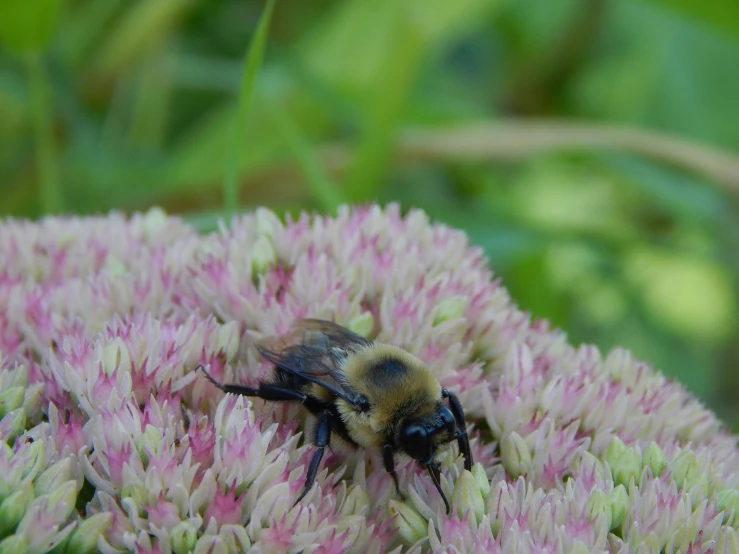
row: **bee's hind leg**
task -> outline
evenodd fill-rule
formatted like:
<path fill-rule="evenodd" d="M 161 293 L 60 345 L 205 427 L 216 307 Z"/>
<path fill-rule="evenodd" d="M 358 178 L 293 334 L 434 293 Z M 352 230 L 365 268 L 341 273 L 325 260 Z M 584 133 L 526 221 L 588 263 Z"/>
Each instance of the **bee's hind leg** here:
<path fill-rule="evenodd" d="M 215 386 L 224 392 L 246 396 L 259 396 L 259 392 L 258 389 L 241 385 L 231 384 L 225 384 L 221 383 L 212 377 L 201 363 L 195 370 L 196 371 L 201 370 L 209 381 Z"/>
<path fill-rule="evenodd" d="M 323 411 L 318 417 L 318 422 L 315 432 L 314 443 L 316 449 L 310 462 L 306 478 L 304 489 L 293 505 L 297 505 L 306 495 L 313 486 L 318 469 L 324 453 L 325 448 L 329 445 L 331 434 L 332 414 L 327 411 Z"/>
<path fill-rule="evenodd" d="M 195 370 L 201 369 L 208 380 L 223 392 L 228 393 L 252 397 L 257 397 L 267 401 L 292 401 L 302 403 L 311 413 L 316 414 L 322 412 L 330 405 L 323 401 L 310 395 L 306 395 L 300 392 L 279 386 L 268 384 L 260 384 L 258 388 L 255 388 L 242 385 L 221 383 L 215 380 L 207 371 L 203 365 L 199 365 Z"/>
<path fill-rule="evenodd" d="M 394 467 L 395 464 L 394 459 L 394 450 L 392 445 L 388 443 L 383 446 L 383 463 L 385 470 L 392 476 L 396 488 L 396 492 L 401 499 L 405 502 L 405 497 L 400 490 L 398 477 Z"/>

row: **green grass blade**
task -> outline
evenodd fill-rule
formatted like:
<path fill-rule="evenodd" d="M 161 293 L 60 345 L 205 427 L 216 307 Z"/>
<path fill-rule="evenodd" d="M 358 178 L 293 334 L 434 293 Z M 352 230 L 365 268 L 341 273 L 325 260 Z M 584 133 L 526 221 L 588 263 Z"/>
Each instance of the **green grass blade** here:
<path fill-rule="evenodd" d="M 166 127 L 170 112 L 172 92 L 172 85 L 171 76 L 168 70 L 170 66 L 170 55 L 166 48 L 161 51 L 152 53 L 151 57 L 142 67 L 136 83 L 136 90 L 134 94 L 128 141 L 131 146 L 145 149 L 158 150 L 162 148 L 166 131 Z"/>
<path fill-rule="evenodd" d="M 155 48 L 175 32 L 178 24 L 195 4 L 190 0 L 161 0 L 153 2 L 141 0 L 137 2 L 128 2 L 126 11 L 115 19 L 115 26 L 107 33 L 99 46 L 92 65 L 100 75 L 111 78 L 124 74 L 147 58 L 151 49 Z"/>
<path fill-rule="evenodd" d="M 53 134 L 53 115 L 51 103 L 51 87 L 48 74 L 44 66 L 41 56 L 34 54 L 30 54 L 26 56 L 29 85 L 31 96 L 31 113 L 33 130 L 35 142 L 37 170 L 40 187 L 40 209 L 43 214 L 58 214 L 64 210 L 63 196 L 59 182 L 57 157 Z"/>
<path fill-rule="evenodd" d="M 266 106 L 275 126 L 295 158 L 304 176 L 309 190 L 321 209 L 332 213 L 346 200 L 335 183 L 325 174 L 321 162 L 316 155 L 314 149 L 286 110 L 272 101 L 267 101 Z"/>
<path fill-rule="evenodd" d="M 275 0 L 268 0 L 257 27 L 256 32 L 250 44 L 246 53 L 238 100 L 238 114 L 235 121 L 227 159 L 223 193 L 225 207 L 228 212 L 235 212 L 238 208 L 239 187 L 238 182 L 238 165 L 237 158 L 243 149 L 245 128 L 256 78 L 262 63 L 269 26 L 274 7 Z"/>
<path fill-rule="evenodd" d="M 366 113 L 353 164 L 348 176 L 346 185 L 353 203 L 371 200 L 383 179 L 388 166 L 397 128 L 400 122 L 418 72 L 424 50 L 423 38 L 415 22 L 409 17 L 401 2 L 399 3 L 389 36 L 393 37 L 393 48 L 387 50 L 383 66 L 384 71 L 381 77 L 377 79 L 370 95 L 369 107 Z"/>

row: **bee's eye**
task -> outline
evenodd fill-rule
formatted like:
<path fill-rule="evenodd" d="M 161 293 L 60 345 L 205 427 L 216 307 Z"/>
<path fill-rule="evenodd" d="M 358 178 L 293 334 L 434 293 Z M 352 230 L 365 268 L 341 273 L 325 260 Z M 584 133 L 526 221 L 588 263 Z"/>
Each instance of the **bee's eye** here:
<path fill-rule="evenodd" d="M 424 426 L 417 424 L 409 424 L 402 432 L 400 439 L 400 446 L 407 454 L 418 461 L 425 462 L 430 458 L 431 452 L 431 437 L 429 432 Z"/>
<path fill-rule="evenodd" d="M 443 407 L 439 410 L 438 414 L 440 418 L 440 428 L 449 436 L 456 435 L 456 422 L 454 417 L 450 410 L 445 407 Z"/>

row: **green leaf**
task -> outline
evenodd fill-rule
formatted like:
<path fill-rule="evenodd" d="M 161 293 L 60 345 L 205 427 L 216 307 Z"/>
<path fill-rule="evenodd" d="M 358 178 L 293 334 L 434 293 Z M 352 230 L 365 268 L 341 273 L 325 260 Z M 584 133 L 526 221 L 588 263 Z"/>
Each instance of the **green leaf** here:
<path fill-rule="evenodd" d="M 172 85 L 171 76 L 169 70 L 172 55 L 166 50 L 155 53 L 141 68 L 137 83 L 129 133 L 129 140 L 131 144 L 145 148 L 158 149 L 162 146 L 163 138 L 165 133 L 172 93 Z"/>
<path fill-rule="evenodd" d="M 423 45 L 419 29 L 407 15 L 400 2 L 394 17 L 388 23 L 388 35 L 400 39 L 391 41 L 398 48 L 385 50 L 384 74 L 371 88 L 366 116 L 355 156 L 355 161 L 348 175 L 346 184 L 351 200 L 355 202 L 366 201 L 372 199 L 374 191 L 383 179 L 390 155 L 395 132 L 410 94 L 420 63 Z"/>
<path fill-rule="evenodd" d="M 31 113 L 35 145 L 36 166 L 40 189 L 40 201 L 43 213 L 60 213 L 64 208 L 63 196 L 58 175 L 58 164 L 56 148 L 53 133 L 52 89 L 48 75 L 42 59 L 36 55 L 30 53 L 27 57 L 27 67 L 32 109 Z"/>
<path fill-rule="evenodd" d="M 681 172 L 661 166 L 649 161 L 631 156 L 612 154 L 602 156 L 605 165 L 624 177 L 635 188 L 651 198 L 655 205 L 667 210 L 672 216 L 685 221 L 700 221 L 709 223 L 726 214 L 727 202 L 722 193 L 709 183 Z"/>
<path fill-rule="evenodd" d="M 739 37 L 739 4 L 734 0 L 713 0 L 708 2 L 700 0 L 651 0 L 652 3 L 666 7 L 691 19 L 699 21 L 723 32 L 726 32 L 736 37 Z"/>
<path fill-rule="evenodd" d="M 238 168 L 237 156 L 243 151 L 243 141 L 254 87 L 257 74 L 261 66 L 271 18 L 275 2 L 274 0 L 268 0 L 257 27 L 256 32 L 246 52 L 238 101 L 238 113 L 233 125 L 233 130 L 226 167 L 224 183 L 224 201 L 226 209 L 230 211 L 236 210 L 238 205 Z"/>
<path fill-rule="evenodd" d="M 108 25 L 119 13 L 126 0 L 88 0 L 73 6 L 69 6 L 61 24 L 64 29 L 64 40 L 55 45 L 63 58 L 73 67 L 77 69 L 84 69 L 84 65 L 90 53 L 97 53 L 97 49 L 103 44 L 108 32 Z"/>
<path fill-rule="evenodd" d="M 114 30 L 109 34 L 109 38 L 101 45 L 95 64 L 96 69 L 106 74 L 115 74 L 127 69 L 147 55 L 153 46 L 159 43 L 169 36 L 172 29 L 185 13 L 193 4 L 193 0 L 159 0 L 153 1 L 139 0 L 123 14 Z M 101 19 L 109 14 L 104 13 L 100 15 Z"/>
<path fill-rule="evenodd" d="M 386 62 L 394 55 L 404 55 L 406 35 L 404 25 L 413 32 L 412 39 L 420 41 L 420 49 L 425 52 L 460 33 L 461 28 L 478 24 L 485 16 L 502 4 L 503 0 L 402 0 L 376 0 L 369 2 L 365 0 L 346 0 L 335 4 L 334 8 L 323 17 L 321 23 L 312 28 L 298 46 L 299 56 L 307 71 L 320 76 L 322 80 L 353 91 L 363 91 L 367 88 L 389 83 L 386 74 Z M 398 26 L 398 17 L 402 13 L 403 23 Z"/>
<path fill-rule="evenodd" d="M 516 302 L 523 310 L 530 311 L 535 318 L 547 318 L 554 326 L 566 328 L 571 308 L 571 300 L 556 287 L 553 281 L 550 270 L 546 262 L 546 250 L 542 248 L 541 250 L 519 259 L 508 269 L 503 276 L 506 285 Z"/>
<path fill-rule="evenodd" d="M 18 53 L 33 52 L 40 52 L 46 49 L 54 34 L 61 11 L 62 4 L 60 0 L 0 0 L 0 38 L 9 49 Z"/>
<path fill-rule="evenodd" d="M 347 202 L 347 198 L 342 194 L 336 184 L 330 180 L 324 171 L 322 162 L 318 157 L 308 141 L 284 107 L 275 104 L 271 101 L 266 101 L 266 107 L 276 127 L 294 155 L 305 177 L 307 186 L 321 208 L 332 213 L 343 203 Z"/>

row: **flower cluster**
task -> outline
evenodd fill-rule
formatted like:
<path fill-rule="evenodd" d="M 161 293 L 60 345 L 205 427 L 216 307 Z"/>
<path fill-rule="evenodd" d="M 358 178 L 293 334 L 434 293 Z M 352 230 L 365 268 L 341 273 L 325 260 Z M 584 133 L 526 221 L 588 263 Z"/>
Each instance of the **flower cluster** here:
<path fill-rule="evenodd" d="M 267 209 L 239 217 L 205 237 L 183 222 L 156 210 L 130 217 L 48 218 L 35 222 L 6 220 L 0 224 L 0 430 L 5 454 L 0 456 L 0 552 L 153 553 L 302 552 L 306 553 L 459 552 L 739 552 L 739 448 L 714 415 L 678 385 L 620 348 L 605 356 L 591 346 L 570 346 L 563 334 L 518 309 L 489 268 L 483 254 L 461 232 L 430 222 L 422 211 L 402 212 L 395 205 L 340 209 L 336 218 L 306 215 L 283 222 Z M 271 370 L 256 354 L 248 337 L 285 332 L 301 316 L 333 320 L 361 334 L 398 345 L 422 358 L 444 386 L 455 391 L 467 411 L 475 466 L 467 472 L 454 446 L 442 470 L 441 485 L 453 507 L 450 516 L 429 478 L 407 459 L 398 459 L 397 469 L 405 499 L 399 497 L 376 452 L 326 453 L 313 488 L 297 506 L 313 447 L 303 439 L 305 418 L 302 407 L 222 394 L 195 369 L 202 362 L 218 380 L 254 385 Z"/>

